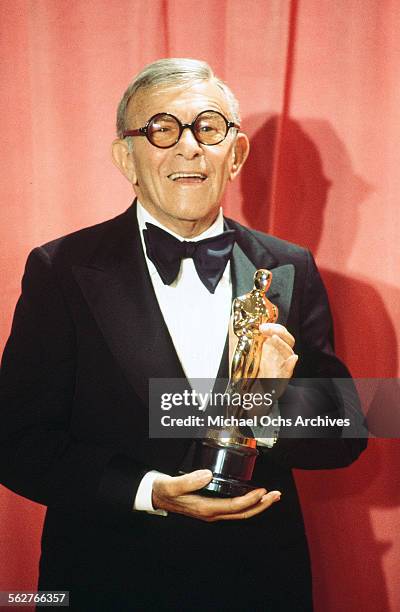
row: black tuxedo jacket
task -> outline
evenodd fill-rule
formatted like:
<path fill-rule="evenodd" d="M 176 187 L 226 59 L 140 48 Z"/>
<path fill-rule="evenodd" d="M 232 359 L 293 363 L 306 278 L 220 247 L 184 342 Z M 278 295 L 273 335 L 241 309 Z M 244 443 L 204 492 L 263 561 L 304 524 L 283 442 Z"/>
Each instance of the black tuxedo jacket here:
<path fill-rule="evenodd" d="M 360 440 L 326 439 L 280 439 L 272 449 L 265 450 L 257 462 L 255 478 L 258 483 L 283 492 L 282 500 L 263 514 L 248 521 L 206 523 L 178 515 L 162 517 L 132 511 L 137 485 L 150 468 L 175 475 L 188 451 L 188 440 L 160 440 L 148 438 L 148 378 L 184 376 L 154 293 L 141 246 L 134 205 L 114 219 L 54 241 L 34 250 L 29 256 L 11 333 L 4 352 L 1 374 L 1 415 L 0 480 L 10 489 L 48 507 L 43 533 L 40 587 L 44 589 L 70 589 L 73 609 L 192 610 L 198 609 L 311 610 L 309 560 L 302 519 L 291 468 L 331 468 L 349 465 L 365 446 Z M 248 229 L 227 218 L 226 225 L 238 232 L 232 260 L 234 294 L 240 295 L 250 289 L 255 268 L 273 269 L 273 283 L 269 295 L 279 308 L 280 320 L 296 338 L 296 351 L 300 357 L 296 370 L 296 377 L 348 377 L 348 372 L 333 352 L 331 318 L 325 291 L 310 253 L 299 247 Z M 219 374 L 227 374 L 227 350 Z"/>

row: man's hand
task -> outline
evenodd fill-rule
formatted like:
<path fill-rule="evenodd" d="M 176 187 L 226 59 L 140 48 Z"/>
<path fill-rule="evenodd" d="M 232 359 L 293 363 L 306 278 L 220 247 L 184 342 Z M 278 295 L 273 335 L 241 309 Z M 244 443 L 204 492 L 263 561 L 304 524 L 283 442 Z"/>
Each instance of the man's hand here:
<path fill-rule="evenodd" d="M 199 470 L 177 477 L 161 476 L 154 481 L 153 488 L 152 502 L 155 509 L 160 509 L 181 514 L 208 522 L 212 522 L 220 520 L 231 520 L 246 519 L 261 513 L 274 503 L 280 499 L 281 493 L 277 491 L 268 492 L 262 488 L 254 490 L 243 496 L 226 499 L 208 497 L 194 494 L 194 492 L 206 486 L 212 479 L 212 472 L 208 470 Z"/>
<path fill-rule="evenodd" d="M 292 377 L 294 368 L 299 357 L 294 353 L 293 348 L 295 343 L 295 339 L 284 326 L 274 323 L 260 324 L 260 330 L 265 338 L 262 350 L 262 355 L 258 374 L 258 378 L 265 378 L 288 379 Z"/>
<path fill-rule="evenodd" d="M 298 357 L 293 350 L 295 339 L 283 325 L 274 323 L 261 324 L 259 328 L 265 338 L 262 349 L 262 354 L 259 368 L 257 378 L 291 379 Z M 229 327 L 229 362 L 232 363 L 232 359 L 238 340 L 233 330 L 232 321 Z"/>

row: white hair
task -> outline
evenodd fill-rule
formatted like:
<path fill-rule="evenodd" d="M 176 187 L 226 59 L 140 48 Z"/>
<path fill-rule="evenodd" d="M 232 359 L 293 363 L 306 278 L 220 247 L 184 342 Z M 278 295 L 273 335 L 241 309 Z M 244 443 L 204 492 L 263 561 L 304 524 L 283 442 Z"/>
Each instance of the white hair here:
<path fill-rule="evenodd" d="M 130 128 L 127 124 L 127 109 L 130 102 L 137 93 L 146 90 L 162 85 L 168 87 L 189 84 L 195 81 L 214 81 L 221 89 L 225 95 L 232 118 L 234 122 L 240 124 L 240 119 L 239 104 L 235 96 L 229 87 L 222 80 L 215 76 L 211 68 L 206 62 L 194 59 L 184 58 L 165 58 L 152 63 L 145 67 L 142 71 L 138 73 L 125 92 L 118 106 L 117 115 L 117 123 L 116 125 L 118 137 L 122 139 L 124 131 Z"/>

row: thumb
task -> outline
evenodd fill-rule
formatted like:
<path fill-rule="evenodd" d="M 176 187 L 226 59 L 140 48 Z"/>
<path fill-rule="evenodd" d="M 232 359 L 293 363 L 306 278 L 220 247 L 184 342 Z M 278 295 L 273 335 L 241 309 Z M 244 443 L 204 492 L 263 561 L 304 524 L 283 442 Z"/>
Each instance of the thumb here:
<path fill-rule="evenodd" d="M 166 494 L 172 496 L 177 496 L 186 494 L 200 489 L 207 485 L 212 480 L 212 472 L 206 469 L 204 470 L 198 470 L 181 476 L 173 477 L 167 480 L 163 480 L 162 483 L 164 485 Z"/>

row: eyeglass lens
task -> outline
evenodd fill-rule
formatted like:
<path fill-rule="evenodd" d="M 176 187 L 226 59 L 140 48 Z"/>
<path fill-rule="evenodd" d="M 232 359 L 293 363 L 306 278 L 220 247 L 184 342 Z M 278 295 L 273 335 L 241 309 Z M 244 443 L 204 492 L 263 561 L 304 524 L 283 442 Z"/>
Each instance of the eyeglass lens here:
<path fill-rule="evenodd" d="M 199 114 L 192 126 L 192 131 L 197 141 L 203 144 L 210 145 L 217 144 L 223 141 L 227 133 L 227 126 L 226 121 L 222 115 L 217 112 L 207 112 Z M 181 129 L 181 125 L 178 120 L 172 115 L 161 113 L 152 118 L 147 127 L 147 136 L 151 143 L 161 148 L 171 146 L 179 140 Z"/>

